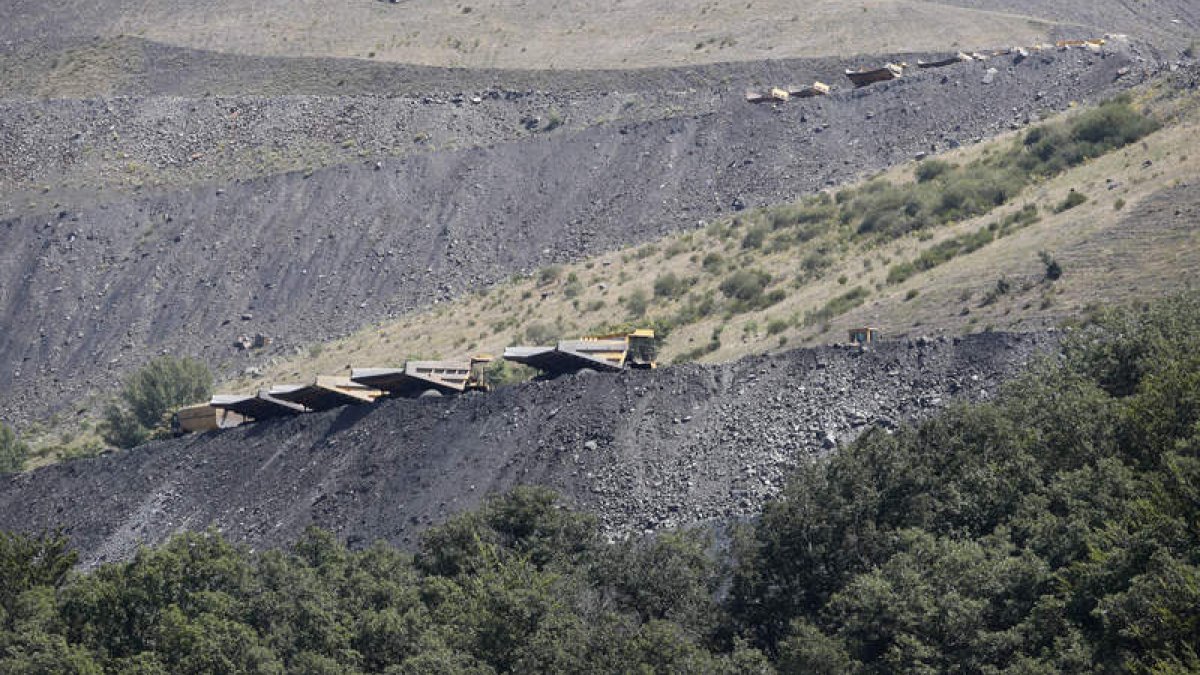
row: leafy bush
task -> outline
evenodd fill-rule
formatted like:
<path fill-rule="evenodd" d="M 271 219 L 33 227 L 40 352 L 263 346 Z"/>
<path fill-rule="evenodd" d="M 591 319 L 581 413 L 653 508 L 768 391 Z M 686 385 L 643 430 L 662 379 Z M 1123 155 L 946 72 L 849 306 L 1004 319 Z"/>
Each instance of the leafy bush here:
<path fill-rule="evenodd" d="M 867 289 L 861 286 L 857 286 L 850 290 L 828 301 L 819 309 L 806 313 L 803 322 L 804 326 L 809 326 L 825 322 L 863 304 L 870 293 Z"/>
<path fill-rule="evenodd" d="M 982 228 L 975 233 L 949 238 L 924 251 L 912 262 L 899 263 L 890 268 L 886 280 L 890 284 L 902 283 L 919 272 L 927 271 L 952 259 L 957 256 L 973 252 L 992 242 L 994 237 L 990 228 Z"/>
<path fill-rule="evenodd" d="M 947 173 L 954 167 L 948 162 L 942 160 L 930 159 L 922 162 L 916 167 L 915 176 L 919 183 L 923 183 L 931 181 Z"/>
<path fill-rule="evenodd" d="M 705 255 L 702 261 L 702 269 L 711 274 L 718 274 L 723 272 L 725 260 L 719 253 L 712 252 Z"/>
<path fill-rule="evenodd" d="M 127 378 L 120 395 L 120 402 L 113 402 L 105 408 L 102 433 L 106 441 L 118 447 L 129 448 L 141 443 L 156 430 L 162 431 L 169 427 L 168 413 L 181 406 L 205 401 L 212 396 L 213 377 L 206 365 L 189 358 L 159 357 Z"/>
<path fill-rule="evenodd" d="M 759 307 L 768 301 L 767 297 L 762 294 L 772 279 L 771 275 L 761 270 L 755 269 L 742 269 L 726 277 L 719 286 L 720 292 L 733 302 L 736 309 L 747 309 Z"/>
<path fill-rule="evenodd" d="M 1050 281 L 1058 280 L 1062 275 L 1062 268 L 1055 258 L 1045 251 L 1040 251 L 1038 255 L 1044 266 L 1045 270 L 1044 274 L 1046 279 Z"/>
<path fill-rule="evenodd" d="M 29 453 L 29 448 L 10 427 L 0 421 L 0 474 L 16 472 L 21 470 Z"/>
<path fill-rule="evenodd" d="M 667 272 L 655 278 L 653 286 L 654 296 L 659 298 L 672 299 L 676 299 L 684 294 L 692 284 L 692 280 L 680 277 L 672 272 Z"/>
<path fill-rule="evenodd" d="M 545 285 L 550 284 L 558 280 L 562 273 L 562 267 L 559 265 L 549 265 L 539 270 L 538 275 L 538 281 L 539 285 Z"/>
<path fill-rule="evenodd" d="M 781 318 L 773 318 L 768 321 L 766 327 L 768 335 L 774 336 L 783 332 L 790 328 L 791 324 L 789 320 Z"/>
<path fill-rule="evenodd" d="M 764 226 L 755 226 L 748 229 L 742 240 L 741 247 L 744 249 L 761 249 L 763 245 L 766 236 L 769 230 Z"/>
<path fill-rule="evenodd" d="M 646 314 L 648 307 L 648 299 L 645 292 L 641 289 L 634 289 L 625 300 L 625 307 L 631 317 L 636 319 L 642 317 Z"/>
<path fill-rule="evenodd" d="M 1069 210 L 1086 202 L 1088 198 L 1083 194 L 1072 189 L 1061 203 L 1055 206 L 1054 213 L 1060 213 Z"/>
<path fill-rule="evenodd" d="M 540 345 L 551 344 L 556 342 L 560 334 L 560 329 L 555 324 L 546 322 L 532 322 L 526 326 L 523 332 L 524 341 L 528 344 Z"/>
<path fill-rule="evenodd" d="M 935 160 L 925 161 L 917 167 L 916 185 L 898 185 L 883 179 L 872 180 L 860 188 L 844 190 L 837 195 L 838 222 L 852 226 L 859 236 L 895 237 L 936 225 L 981 215 L 1012 200 L 1032 181 L 1049 176 L 1139 139 L 1158 128 L 1157 123 L 1141 114 L 1124 99 L 1117 99 L 1068 120 L 1045 124 L 1029 131 L 1011 149 L 958 166 Z"/>

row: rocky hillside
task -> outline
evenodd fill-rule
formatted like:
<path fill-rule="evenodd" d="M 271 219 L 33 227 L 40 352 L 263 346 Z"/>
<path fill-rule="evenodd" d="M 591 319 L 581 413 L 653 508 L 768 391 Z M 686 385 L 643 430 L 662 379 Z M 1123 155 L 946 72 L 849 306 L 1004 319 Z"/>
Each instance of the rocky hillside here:
<path fill-rule="evenodd" d="M 150 444 L 131 451 L 54 466 L 4 479 L 0 491 L 0 529 L 28 530 L 64 524 L 87 564 L 129 556 L 140 542 L 157 543 L 175 531 L 216 527 L 232 539 L 258 547 L 284 544 L 312 523 L 329 529 L 356 546 L 381 538 L 411 548 L 423 528 L 479 503 L 482 496 L 523 484 L 550 485 L 599 515 L 606 530 L 614 536 L 753 514 L 782 487 L 783 474 L 798 462 L 830 451 L 871 426 L 893 427 L 924 417 L 960 399 L 988 398 L 1037 353 L 1054 348 L 1056 335 L 988 333 L 963 338 L 885 342 L 868 351 L 835 347 L 801 350 L 714 366 L 686 365 L 645 372 L 567 377 L 455 398 L 387 401 Z"/>
<path fill-rule="evenodd" d="M 902 80 L 777 107 L 748 105 L 741 99 L 746 83 L 717 77 L 719 69 L 690 72 L 682 108 L 661 110 L 643 120 L 597 122 L 622 100 L 615 90 L 592 90 L 574 107 L 549 95 L 508 97 L 497 91 L 416 99 L 121 99 L 109 101 L 4 104 L 15 123 L 0 142 L 14 186 L 38 184 L 47 175 L 64 193 L 58 207 L 0 220 L 0 403 L 11 422 L 78 405 L 92 392 L 110 390 L 121 376 L 149 356 L 163 352 L 197 355 L 225 374 L 306 345 L 550 262 L 585 256 L 685 228 L 729 210 L 780 202 L 930 152 L 953 147 L 1028 123 L 1042 112 L 1104 97 L 1151 76 L 1160 64 L 1116 43 L 1104 53 L 1052 51 L 1017 62 L 1012 56 L 917 73 Z M 413 119 L 459 120 L 472 148 L 377 154 L 324 168 L 241 179 L 221 172 L 239 157 L 259 157 L 271 146 L 291 161 L 332 138 L 341 153 L 360 145 L 376 148 L 414 143 Z M 181 187 L 142 188 L 127 196 L 114 181 L 81 189 L 64 175 L 110 175 L 117 155 L 153 176 L 180 176 Z M 238 336 L 257 332 L 275 340 L 266 352 L 248 354 L 233 347 Z M 834 61 L 793 73 L 796 80 L 834 79 Z M 192 158 L 203 166 L 212 150 L 222 158 L 209 169 L 188 170 Z M 211 173 L 233 182 L 192 183 Z M 546 131 L 557 114 L 563 126 Z"/>

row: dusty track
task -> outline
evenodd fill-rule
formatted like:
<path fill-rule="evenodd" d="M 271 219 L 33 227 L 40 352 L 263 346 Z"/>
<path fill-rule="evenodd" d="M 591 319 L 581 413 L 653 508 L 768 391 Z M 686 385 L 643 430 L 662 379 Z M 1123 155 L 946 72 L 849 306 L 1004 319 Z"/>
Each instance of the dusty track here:
<path fill-rule="evenodd" d="M 892 426 L 923 417 L 959 399 L 987 398 L 1031 358 L 1057 343 L 1054 335 L 981 334 L 961 339 L 883 343 L 869 352 L 839 348 L 806 349 L 718 366 L 682 366 L 647 372 L 567 377 L 451 399 L 394 400 L 151 444 L 123 453 L 46 468 L 0 481 L 0 530 L 30 530 L 64 524 L 88 565 L 129 556 L 140 542 L 155 544 L 176 531 L 218 527 L 234 540 L 258 547 L 285 544 L 311 523 L 330 529 L 355 546 L 380 538 L 411 547 L 421 530 L 479 502 L 484 495 L 522 484 L 547 484 L 600 516 L 606 530 L 615 535 L 755 514 L 781 487 L 785 472 L 796 463 L 828 451 L 874 425 Z"/>

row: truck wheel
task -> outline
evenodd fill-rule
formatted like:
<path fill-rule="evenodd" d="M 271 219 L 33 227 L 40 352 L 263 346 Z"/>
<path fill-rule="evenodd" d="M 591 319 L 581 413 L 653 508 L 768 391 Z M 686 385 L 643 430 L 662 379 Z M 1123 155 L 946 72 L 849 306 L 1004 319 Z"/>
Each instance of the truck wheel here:
<path fill-rule="evenodd" d="M 578 370 L 577 369 L 576 374 L 582 376 L 588 376 L 597 374 L 597 371 L 591 368 L 582 368 Z"/>
<path fill-rule="evenodd" d="M 429 389 L 422 392 L 419 396 L 419 398 L 438 398 L 442 397 L 442 393 L 435 389 Z"/>

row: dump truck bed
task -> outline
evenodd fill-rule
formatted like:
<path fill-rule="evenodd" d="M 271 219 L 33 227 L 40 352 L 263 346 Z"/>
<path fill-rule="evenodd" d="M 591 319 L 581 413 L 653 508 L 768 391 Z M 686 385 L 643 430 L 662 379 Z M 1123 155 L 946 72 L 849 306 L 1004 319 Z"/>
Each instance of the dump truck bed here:
<path fill-rule="evenodd" d="M 503 357 L 508 360 L 530 366 L 545 372 L 557 374 L 574 372 L 587 368 L 606 371 L 618 371 L 622 369 L 625 349 L 624 341 L 619 341 L 620 357 L 614 362 L 609 351 L 571 349 L 582 341 L 565 341 L 556 346 L 510 347 L 505 350 Z"/>
<path fill-rule="evenodd" d="M 382 391 L 354 382 L 349 378 L 319 376 L 313 383 L 298 385 L 276 385 L 269 390 L 269 395 L 277 399 L 301 405 L 309 410 L 318 411 L 326 410 L 346 405 L 357 405 L 371 402 L 382 395 Z"/>
<path fill-rule="evenodd" d="M 403 368 L 352 368 L 350 379 L 356 383 L 376 388 L 394 396 L 417 396 L 432 389 L 442 393 L 460 393 L 466 390 L 470 382 L 473 363 L 467 359 L 460 361 L 408 361 Z"/>
<path fill-rule="evenodd" d="M 261 390 L 255 395 L 215 395 L 209 403 L 213 407 L 232 411 L 246 417 L 256 420 L 261 420 L 299 414 L 306 411 L 305 406 L 272 397 L 268 390 Z"/>
<path fill-rule="evenodd" d="M 231 428 L 239 425 L 245 421 L 244 417 L 238 413 L 223 409 L 217 408 L 209 404 L 201 404 L 183 408 L 177 411 L 173 418 L 173 429 L 176 434 L 202 432 L 225 428 Z"/>
<path fill-rule="evenodd" d="M 869 70 L 857 70 L 859 71 L 846 70 L 845 73 L 848 79 L 857 87 L 865 86 L 873 83 L 895 79 L 903 76 L 903 68 L 896 64 L 889 63 L 881 68 Z"/>

